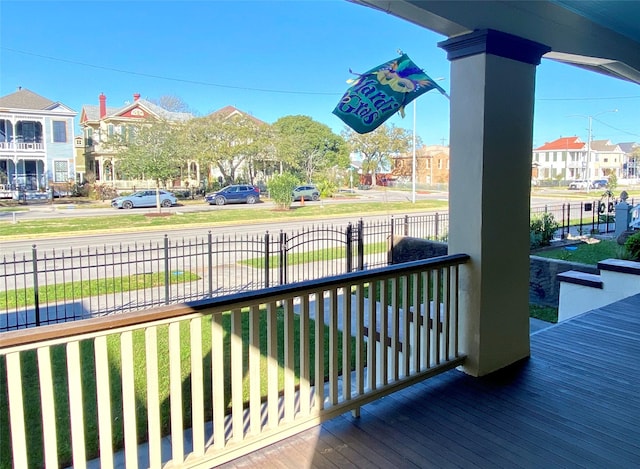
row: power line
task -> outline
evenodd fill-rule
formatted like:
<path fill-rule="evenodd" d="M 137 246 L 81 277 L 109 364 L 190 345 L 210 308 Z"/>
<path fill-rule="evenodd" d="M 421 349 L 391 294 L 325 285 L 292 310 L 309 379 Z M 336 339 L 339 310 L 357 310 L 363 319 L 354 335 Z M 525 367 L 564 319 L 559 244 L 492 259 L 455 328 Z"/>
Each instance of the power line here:
<path fill-rule="evenodd" d="M 76 65 L 131 75 L 177 82 L 206 86 L 218 87 L 222 88 L 249 91 L 254 91 L 272 93 L 307 95 L 341 96 L 344 93 L 328 92 L 298 91 L 260 88 L 238 86 L 177 78 L 138 72 L 93 64 L 72 60 L 43 55 L 31 52 L 19 50 L 7 47 L 0 47 L 2 49 L 17 53 L 46 59 Z"/>
<path fill-rule="evenodd" d="M 185 79 L 145 73 L 98 65 L 67 59 L 49 56 L 2 46 L 1 49 L 25 55 L 92 68 L 137 76 L 191 84 L 240 90 L 273 93 L 304 95 L 341 96 L 343 92 L 328 92 L 298 91 L 275 89 L 248 87 L 239 86 Z M 640 95 L 635 96 L 597 97 L 544 98 L 536 98 L 537 101 L 592 101 L 609 100 L 640 99 Z"/>
<path fill-rule="evenodd" d="M 591 118 L 594 120 L 605 126 L 617 131 L 633 136 L 640 137 L 640 134 L 635 133 L 631 132 L 621 129 L 618 128 L 608 124 L 603 121 L 599 120 L 601 119 Z"/>
<path fill-rule="evenodd" d="M 640 95 L 636 96 L 630 96 L 608 97 L 584 97 L 562 98 L 536 98 L 536 100 L 541 101 L 580 101 L 603 100 L 610 100 L 633 99 L 640 99 Z"/>

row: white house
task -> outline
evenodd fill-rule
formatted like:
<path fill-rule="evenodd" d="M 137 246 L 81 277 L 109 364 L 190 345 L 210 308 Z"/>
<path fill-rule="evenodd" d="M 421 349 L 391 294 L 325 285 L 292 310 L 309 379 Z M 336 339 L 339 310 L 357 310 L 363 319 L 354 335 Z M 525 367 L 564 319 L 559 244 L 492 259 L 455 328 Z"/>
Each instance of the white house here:
<path fill-rule="evenodd" d="M 532 164 L 537 167 L 536 181 L 557 179 L 566 180 L 587 179 L 587 145 L 576 136 L 571 137 L 562 137 L 547 143 L 533 150 Z"/>

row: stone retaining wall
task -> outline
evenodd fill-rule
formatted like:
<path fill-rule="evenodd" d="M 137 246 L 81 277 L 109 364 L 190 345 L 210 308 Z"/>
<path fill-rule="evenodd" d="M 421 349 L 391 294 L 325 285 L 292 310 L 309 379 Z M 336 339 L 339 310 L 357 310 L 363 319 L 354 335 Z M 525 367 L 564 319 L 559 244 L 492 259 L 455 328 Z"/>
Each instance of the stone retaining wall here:
<path fill-rule="evenodd" d="M 530 262 L 529 303 L 545 306 L 558 307 L 559 301 L 560 284 L 557 278 L 557 274 L 571 270 L 595 274 L 600 273 L 596 266 L 547 258 L 531 255 Z M 445 255 L 449 252 L 446 243 L 404 236 L 393 236 L 393 245 L 389 245 L 389 259 L 391 264 L 395 264 Z"/>

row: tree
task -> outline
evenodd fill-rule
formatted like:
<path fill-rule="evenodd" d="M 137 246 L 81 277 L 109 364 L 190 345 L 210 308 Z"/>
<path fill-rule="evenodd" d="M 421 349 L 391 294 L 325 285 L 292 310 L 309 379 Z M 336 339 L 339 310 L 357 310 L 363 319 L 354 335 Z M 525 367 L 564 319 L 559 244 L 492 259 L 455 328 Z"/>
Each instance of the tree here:
<path fill-rule="evenodd" d="M 307 116 L 296 115 L 292 116 L 286 116 L 277 120 L 273 125 L 275 132 L 275 145 L 278 158 L 292 169 L 300 174 L 307 182 L 311 182 L 316 174 L 334 166 L 347 168 L 349 164 L 349 158 L 348 149 L 342 137 L 333 133 L 329 127 L 314 120 Z"/>
<path fill-rule="evenodd" d="M 201 168 L 209 168 L 208 174 L 212 166 L 216 166 L 227 183 L 235 182 L 238 170 L 244 165 L 251 167 L 252 162 L 260 155 L 264 153 L 267 146 L 268 126 L 248 116 L 235 114 L 230 116 L 209 116 L 193 119 L 186 123 L 184 134 L 191 158 L 197 161 Z M 252 172 L 248 171 L 252 177 Z"/>
<path fill-rule="evenodd" d="M 186 113 L 195 114 L 191 109 L 189 105 L 181 98 L 177 96 L 171 95 L 164 95 L 157 98 L 149 99 L 149 103 L 150 102 L 168 111 L 175 112 L 181 112 Z"/>
<path fill-rule="evenodd" d="M 343 131 L 342 135 L 347 142 L 351 151 L 360 154 L 362 158 L 362 172 L 372 174 L 372 184 L 375 185 L 376 178 L 376 174 L 390 167 L 391 159 L 393 156 L 408 152 L 412 147 L 412 133 L 408 130 L 396 127 L 393 124 L 389 126 L 385 124 L 373 131 L 365 134 L 359 134 L 348 128 Z"/>
<path fill-rule="evenodd" d="M 179 129 L 167 121 L 147 121 L 142 125 L 135 127 L 134 136 L 129 138 L 127 145 L 114 145 L 115 152 L 114 156 L 117 160 L 119 169 L 125 176 L 136 179 L 153 179 L 156 184 L 156 206 L 160 213 L 160 202 L 159 189 L 167 181 L 179 176 L 182 162 L 181 153 L 178 143 Z"/>

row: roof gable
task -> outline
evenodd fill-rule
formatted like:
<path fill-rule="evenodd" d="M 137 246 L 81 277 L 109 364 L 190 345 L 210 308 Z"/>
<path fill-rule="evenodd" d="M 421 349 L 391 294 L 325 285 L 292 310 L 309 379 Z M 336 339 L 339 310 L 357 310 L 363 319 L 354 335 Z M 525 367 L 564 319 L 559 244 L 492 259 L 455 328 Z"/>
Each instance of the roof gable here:
<path fill-rule="evenodd" d="M 230 105 L 229 105 L 220 109 L 209 114 L 207 117 L 216 118 L 227 119 L 233 117 L 233 116 L 246 117 L 257 123 L 263 125 L 267 124 L 263 121 Z"/>
<path fill-rule="evenodd" d="M 45 110 L 67 113 L 71 113 L 76 114 L 73 110 L 63 104 L 59 102 L 55 102 Z"/>
<path fill-rule="evenodd" d="M 83 105 L 82 109 L 81 114 L 80 122 L 94 121 L 96 122 L 100 120 L 100 109 L 98 105 Z M 112 107 L 106 107 L 106 116 L 110 116 L 118 112 L 118 108 Z"/>
<path fill-rule="evenodd" d="M 622 142 L 617 144 L 623 152 L 627 153 L 631 153 L 633 152 L 635 148 L 640 147 L 640 145 L 636 142 Z"/>
<path fill-rule="evenodd" d="M 0 97 L 0 106 L 2 107 L 19 109 L 42 110 L 48 110 L 51 106 L 56 104 L 54 101 L 39 95 L 27 89 L 19 89 L 19 90 L 6 96 Z"/>
<path fill-rule="evenodd" d="M 609 140 L 593 140 L 591 143 L 591 148 L 596 151 L 620 152 L 623 152 L 618 145 L 614 144 Z"/>
<path fill-rule="evenodd" d="M 83 105 L 80 121 L 82 123 L 90 121 L 98 122 L 103 119 L 143 119 L 152 118 L 173 121 L 185 121 L 190 119 L 194 116 L 189 113 L 169 111 L 144 99 L 138 99 L 121 107 L 106 107 L 106 112 L 103 118 L 100 117 L 100 105 Z"/>
<path fill-rule="evenodd" d="M 576 135 L 572 137 L 562 137 L 551 142 L 548 142 L 533 150 L 536 151 L 563 150 L 581 150 L 585 148 L 585 143 L 580 140 Z"/>

